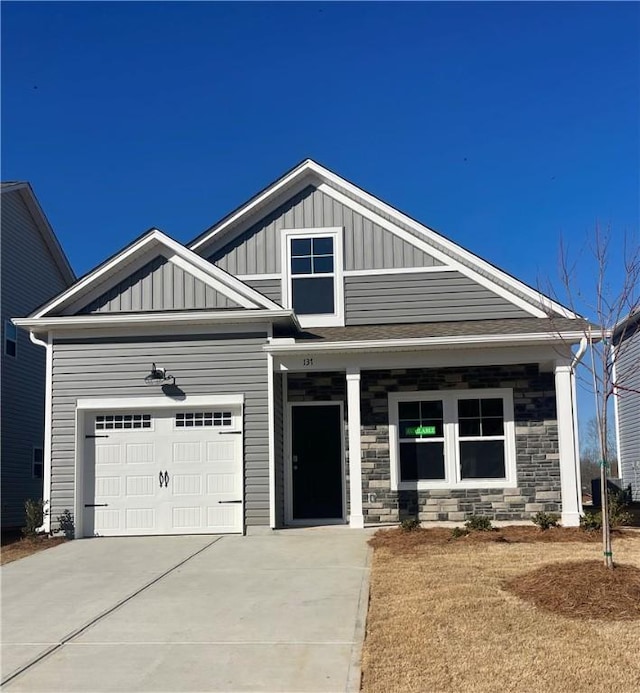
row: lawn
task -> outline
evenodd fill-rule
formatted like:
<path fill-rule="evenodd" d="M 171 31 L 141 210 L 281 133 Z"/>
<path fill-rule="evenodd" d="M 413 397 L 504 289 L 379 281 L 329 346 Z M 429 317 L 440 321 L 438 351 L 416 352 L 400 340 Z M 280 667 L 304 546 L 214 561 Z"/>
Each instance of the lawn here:
<path fill-rule="evenodd" d="M 534 606 L 507 589 L 510 580 L 526 588 L 522 575 L 549 566 L 541 575 L 552 574 L 560 562 L 600 560 L 601 548 L 598 541 L 580 542 L 579 530 L 565 534 L 562 541 L 530 542 L 455 539 L 449 540 L 450 530 L 424 530 L 415 534 L 392 531 L 374 538 L 370 601 L 363 658 L 362 690 L 366 693 L 414 692 L 445 693 L 521 692 L 564 693 L 611 691 L 622 693 L 640 690 L 640 606 L 633 603 L 614 618 L 602 612 L 599 619 L 566 616 Z M 614 561 L 640 568 L 640 532 L 614 539 Z M 423 532 L 440 532 L 440 537 L 428 536 Z"/>

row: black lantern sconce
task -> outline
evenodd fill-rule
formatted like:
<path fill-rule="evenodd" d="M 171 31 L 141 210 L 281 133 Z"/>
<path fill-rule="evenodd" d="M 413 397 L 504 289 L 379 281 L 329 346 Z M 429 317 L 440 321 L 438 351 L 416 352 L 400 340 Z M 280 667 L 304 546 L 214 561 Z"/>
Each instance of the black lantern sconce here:
<path fill-rule="evenodd" d="M 153 363 L 150 373 L 144 378 L 145 385 L 167 385 L 165 384 L 175 385 L 175 377 L 166 373 L 166 369 L 157 367 L 155 363 Z"/>

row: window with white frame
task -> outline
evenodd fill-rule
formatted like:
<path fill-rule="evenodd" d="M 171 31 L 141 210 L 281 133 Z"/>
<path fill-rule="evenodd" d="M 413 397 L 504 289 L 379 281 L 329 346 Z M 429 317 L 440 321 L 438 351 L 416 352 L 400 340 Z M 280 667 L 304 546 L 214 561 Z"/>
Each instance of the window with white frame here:
<path fill-rule="evenodd" d="M 313 326 L 344 325 L 342 258 L 342 228 L 332 228 L 323 229 L 287 230 L 283 232 L 283 250 L 282 254 L 283 272 L 283 298 L 285 306 L 294 310 L 303 327 Z"/>
<path fill-rule="evenodd" d="M 17 327 L 9 320 L 5 320 L 4 327 L 4 351 L 6 355 L 13 357 L 17 357 L 17 342 L 18 338 L 17 331 Z"/>
<path fill-rule="evenodd" d="M 497 388 L 493 389 L 454 391 L 435 391 L 389 394 L 391 479 L 393 489 L 472 487 L 507 487 L 516 485 L 515 454 L 515 435 L 513 411 L 513 394 L 511 389 Z"/>
<path fill-rule="evenodd" d="M 34 447 L 32 453 L 32 474 L 33 478 L 39 479 L 43 479 L 43 474 L 44 456 L 42 447 Z"/>

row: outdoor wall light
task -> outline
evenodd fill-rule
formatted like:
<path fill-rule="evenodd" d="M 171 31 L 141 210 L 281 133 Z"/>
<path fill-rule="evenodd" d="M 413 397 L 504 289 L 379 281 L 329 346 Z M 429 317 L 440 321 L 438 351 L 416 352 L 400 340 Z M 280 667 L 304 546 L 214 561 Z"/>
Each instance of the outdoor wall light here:
<path fill-rule="evenodd" d="M 172 385 L 176 384 L 174 376 L 167 374 L 165 368 L 156 367 L 154 362 L 150 372 L 144 379 L 145 384 L 150 385 L 163 385 L 168 383 Z"/>

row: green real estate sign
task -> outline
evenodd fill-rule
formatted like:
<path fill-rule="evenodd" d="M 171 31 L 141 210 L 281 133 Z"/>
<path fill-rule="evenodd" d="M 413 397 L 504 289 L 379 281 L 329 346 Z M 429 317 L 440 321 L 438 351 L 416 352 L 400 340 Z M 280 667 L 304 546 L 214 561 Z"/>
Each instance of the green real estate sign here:
<path fill-rule="evenodd" d="M 436 426 L 419 426 L 417 427 L 406 427 L 406 435 L 410 436 L 415 435 L 436 435 Z"/>

